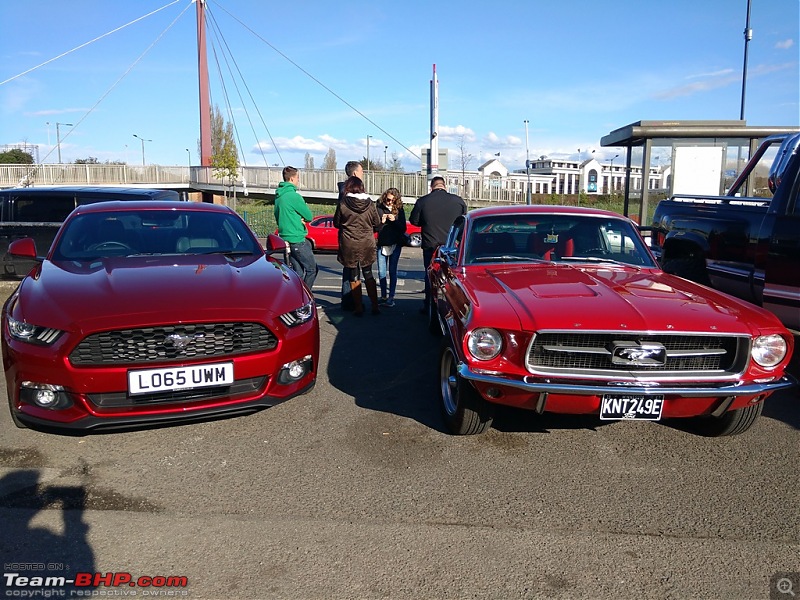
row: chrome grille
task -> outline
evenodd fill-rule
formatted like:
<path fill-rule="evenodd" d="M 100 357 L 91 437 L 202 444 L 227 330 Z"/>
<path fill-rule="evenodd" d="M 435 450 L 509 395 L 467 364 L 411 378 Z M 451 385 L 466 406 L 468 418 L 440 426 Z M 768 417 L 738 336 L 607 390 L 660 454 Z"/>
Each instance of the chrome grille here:
<path fill-rule="evenodd" d="M 207 323 L 120 330 L 98 333 L 87 336 L 70 354 L 71 364 L 78 366 L 103 365 L 129 365 L 147 362 L 153 363 L 202 358 L 222 357 L 252 352 L 273 350 L 277 345 L 278 339 L 269 329 L 258 323 Z"/>
<path fill-rule="evenodd" d="M 701 374 L 717 376 L 739 374 L 746 367 L 750 341 L 748 337 L 733 336 L 680 334 L 646 334 L 631 332 L 610 332 L 588 333 L 566 332 L 547 332 L 537 334 L 529 347 L 526 360 L 528 369 L 540 373 L 588 373 L 612 376 L 616 374 L 677 375 Z M 660 364 L 619 364 L 614 360 L 613 349 L 622 346 L 641 347 L 664 347 L 665 360 Z"/>

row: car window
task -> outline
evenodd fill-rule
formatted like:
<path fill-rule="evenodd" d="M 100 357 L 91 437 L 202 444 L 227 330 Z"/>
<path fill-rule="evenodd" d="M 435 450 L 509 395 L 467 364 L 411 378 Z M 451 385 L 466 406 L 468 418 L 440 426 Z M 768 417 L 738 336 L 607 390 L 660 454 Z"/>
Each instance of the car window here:
<path fill-rule="evenodd" d="M 23 196 L 15 197 L 13 221 L 24 222 L 47 222 L 58 223 L 63 222 L 75 207 L 75 201 L 72 196 L 56 195 L 49 196 L 45 195 L 28 197 Z"/>
<path fill-rule="evenodd" d="M 119 211 L 78 215 L 66 223 L 53 253 L 53 260 L 92 260 L 100 257 L 151 254 L 201 254 L 214 252 L 251 254 L 259 252 L 258 245 L 245 223 L 235 215 L 194 211 Z"/>

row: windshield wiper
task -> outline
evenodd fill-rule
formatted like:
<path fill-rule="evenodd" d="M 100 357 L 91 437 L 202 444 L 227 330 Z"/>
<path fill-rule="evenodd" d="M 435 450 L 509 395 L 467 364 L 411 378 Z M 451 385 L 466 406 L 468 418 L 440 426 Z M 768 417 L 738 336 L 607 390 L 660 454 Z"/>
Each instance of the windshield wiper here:
<path fill-rule="evenodd" d="M 542 262 L 542 260 L 528 256 L 510 255 L 496 255 L 494 256 L 486 256 L 476 257 L 473 259 L 473 263 L 481 262 L 502 261 L 513 261 L 536 262 Z"/>
<path fill-rule="evenodd" d="M 609 258 L 597 257 L 566 256 L 563 256 L 558 259 L 564 261 L 589 262 L 598 263 L 608 263 L 628 267 L 632 267 L 637 269 L 641 269 L 641 266 Z"/>

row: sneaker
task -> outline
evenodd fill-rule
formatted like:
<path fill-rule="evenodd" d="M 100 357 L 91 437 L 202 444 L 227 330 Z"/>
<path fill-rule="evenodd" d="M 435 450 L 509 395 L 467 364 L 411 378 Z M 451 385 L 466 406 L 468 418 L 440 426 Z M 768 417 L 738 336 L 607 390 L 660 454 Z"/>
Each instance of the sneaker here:
<path fill-rule="evenodd" d="M 387 307 L 394 307 L 395 305 L 394 299 L 392 298 L 388 298 L 384 304 Z"/>
<path fill-rule="evenodd" d="M 386 297 L 380 297 L 378 303 L 381 304 L 388 304 L 386 303 L 390 300 Z"/>

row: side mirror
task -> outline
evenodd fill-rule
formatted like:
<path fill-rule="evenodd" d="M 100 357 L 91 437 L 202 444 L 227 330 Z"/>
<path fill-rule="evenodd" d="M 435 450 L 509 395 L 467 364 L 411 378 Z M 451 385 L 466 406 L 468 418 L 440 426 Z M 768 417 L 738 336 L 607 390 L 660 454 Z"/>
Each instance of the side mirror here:
<path fill-rule="evenodd" d="M 289 263 L 289 247 L 285 240 L 284 240 L 275 234 L 268 234 L 266 241 L 266 252 L 268 256 L 278 253 L 282 253 L 284 262 Z"/>
<path fill-rule="evenodd" d="M 36 247 L 33 238 L 23 238 L 11 242 L 8 247 L 8 254 L 9 254 L 15 257 L 42 260 L 37 257 Z"/>

